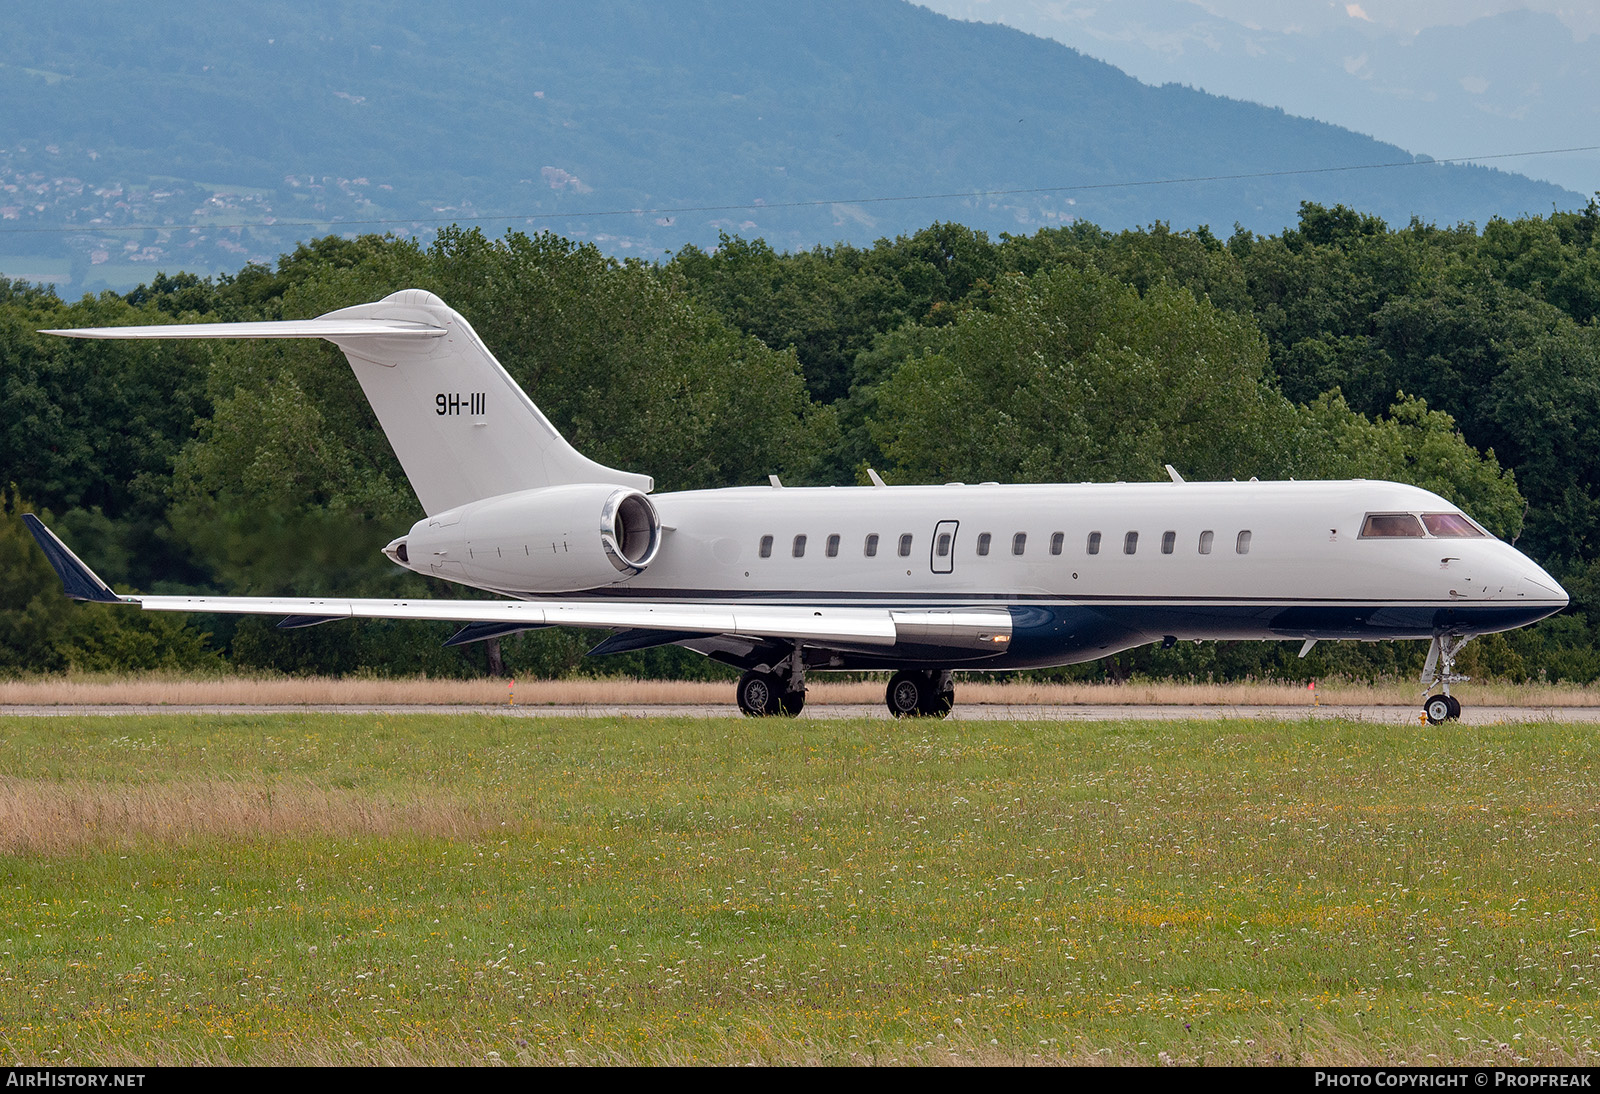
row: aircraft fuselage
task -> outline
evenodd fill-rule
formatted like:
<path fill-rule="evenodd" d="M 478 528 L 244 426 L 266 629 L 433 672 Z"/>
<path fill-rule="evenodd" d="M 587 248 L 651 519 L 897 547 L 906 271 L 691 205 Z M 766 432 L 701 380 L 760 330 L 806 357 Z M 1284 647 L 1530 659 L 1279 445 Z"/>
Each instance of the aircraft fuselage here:
<path fill-rule="evenodd" d="M 1073 663 L 1159 640 L 1427 639 L 1443 631 L 1468 636 L 1518 627 L 1558 611 L 1568 599 L 1555 580 L 1513 547 L 1454 520 L 1461 510 L 1432 493 L 1398 483 L 1359 481 L 796 488 L 758 487 L 652 495 L 661 524 L 660 543 L 647 567 L 631 574 L 597 563 L 586 588 L 551 583 L 551 573 L 577 552 L 598 554 L 596 527 L 576 517 L 560 528 L 518 517 L 516 495 L 504 498 L 494 519 L 479 518 L 484 502 L 420 521 L 406 538 L 411 569 L 514 596 L 536 600 L 542 594 L 659 602 L 1007 609 L 1013 637 L 1004 651 L 922 645 L 841 652 L 832 667 L 864 668 L 915 661 L 997 670 Z M 1416 517 L 1408 535 L 1362 535 L 1373 514 Z"/>

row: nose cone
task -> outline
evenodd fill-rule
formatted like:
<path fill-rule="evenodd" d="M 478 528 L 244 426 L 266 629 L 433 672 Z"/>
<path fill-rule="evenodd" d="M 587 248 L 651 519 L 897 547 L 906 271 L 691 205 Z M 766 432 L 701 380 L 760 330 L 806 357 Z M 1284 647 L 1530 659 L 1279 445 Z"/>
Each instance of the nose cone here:
<path fill-rule="evenodd" d="M 1520 591 L 1527 600 L 1548 601 L 1563 609 L 1570 601 L 1568 593 L 1547 573 L 1537 565 L 1531 567 L 1531 573 L 1523 574 Z"/>

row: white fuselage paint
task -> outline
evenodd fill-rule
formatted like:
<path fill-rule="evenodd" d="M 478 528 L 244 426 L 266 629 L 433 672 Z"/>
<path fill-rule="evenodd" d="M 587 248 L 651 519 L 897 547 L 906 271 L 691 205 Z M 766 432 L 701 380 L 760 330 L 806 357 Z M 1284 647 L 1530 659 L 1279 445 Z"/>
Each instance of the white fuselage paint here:
<path fill-rule="evenodd" d="M 1333 482 L 1173 483 L 816 488 L 739 488 L 652 496 L 665 530 L 659 552 L 644 572 L 604 577 L 587 595 L 667 602 L 735 602 L 910 607 L 1026 607 L 1066 613 L 1029 645 L 1023 632 L 1016 647 L 991 665 L 1065 663 L 1169 636 L 1176 639 L 1415 638 L 1446 630 L 1471 634 L 1511 628 L 1559 610 L 1568 600 L 1554 579 L 1514 548 L 1494 538 L 1360 538 L 1367 513 L 1458 513 L 1459 509 L 1428 491 L 1398 484 L 1360 480 Z M 517 537 L 518 521 L 501 521 L 475 538 L 470 518 L 455 545 L 411 561 L 412 568 L 517 596 L 539 598 L 542 563 Z M 1098 613 L 1114 625 L 1092 634 L 1071 622 L 1076 608 Z M 562 550 L 582 547 L 599 532 L 578 527 Z M 952 533 L 949 554 L 935 553 L 939 532 Z M 864 545 L 876 534 L 877 554 L 868 558 Z M 1211 532 L 1209 554 L 1199 551 L 1204 532 Z M 473 568 L 492 554 L 493 572 Z M 1249 532 L 1248 552 L 1238 551 L 1241 532 Z M 1013 550 L 1017 533 L 1027 536 L 1020 555 Z M 1087 550 L 1094 532 L 1100 533 L 1098 553 Z M 990 536 L 987 555 L 977 553 L 983 534 Z M 1128 533 L 1137 533 L 1136 550 L 1126 552 Z M 771 555 L 762 558 L 761 541 L 769 535 Z M 804 535 L 804 553 L 796 558 L 795 539 Z"/>

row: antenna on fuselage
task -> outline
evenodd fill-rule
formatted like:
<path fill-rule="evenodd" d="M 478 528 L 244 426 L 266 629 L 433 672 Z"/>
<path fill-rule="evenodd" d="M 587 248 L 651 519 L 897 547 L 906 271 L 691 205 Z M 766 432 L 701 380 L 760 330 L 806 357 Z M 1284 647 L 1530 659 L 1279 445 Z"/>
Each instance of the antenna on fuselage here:
<path fill-rule="evenodd" d="M 1164 467 L 1173 483 L 1182 484 L 1186 481 L 1171 464 L 1165 464 Z"/>

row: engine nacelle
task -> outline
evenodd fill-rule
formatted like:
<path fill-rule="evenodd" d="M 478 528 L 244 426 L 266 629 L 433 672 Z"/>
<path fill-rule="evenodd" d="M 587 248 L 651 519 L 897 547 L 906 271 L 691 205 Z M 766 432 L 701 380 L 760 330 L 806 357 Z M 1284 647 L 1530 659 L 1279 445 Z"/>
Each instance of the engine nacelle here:
<path fill-rule="evenodd" d="M 407 535 L 384 549 L 391 558 L 412 570 L 495 591 L 538 593 L 572 592 L 615 584 L 642 572 L 653 560 L 662 542 L 662 525 L 650 498 L 636 490 L 611 484 L 593 483 L 555 486 L 491 497 L 427 517 L 415 524 Z"/>

